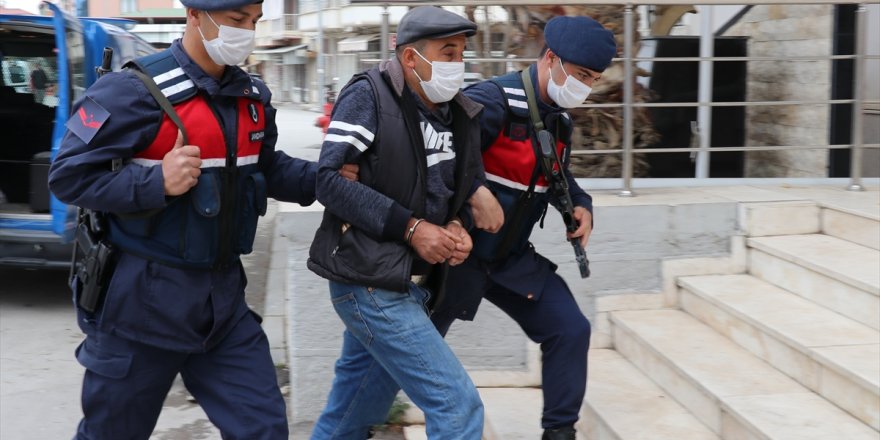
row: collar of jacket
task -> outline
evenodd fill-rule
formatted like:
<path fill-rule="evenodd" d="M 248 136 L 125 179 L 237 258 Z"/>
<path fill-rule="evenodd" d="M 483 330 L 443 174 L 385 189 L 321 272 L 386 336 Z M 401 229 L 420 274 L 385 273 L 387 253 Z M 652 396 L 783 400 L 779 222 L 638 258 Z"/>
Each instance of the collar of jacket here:
<path fill-rule="evenodd" d="M 218 95 L 259 99 L 259 93 L 256 97 L 252 94 L 253 82 L 247 73 L 237 66 L 227 66 L 219 81 L 210 76 L 197 64 L 192 60 L 183 47 L 181 39 L 177 39 L 172 44 L 170 48 L 172 55 L 188 77 L 193 81 L 197 88 L 203 90 L 210 96 Z"/>
<path fill-rule="evenodd" d="M 387 73 L 391 81 L 392 88 L 399 98 L 402 94 L 405 86 L 405 82 L 403 68 L 396 56 L 381 62 L 379 66 L 380 73 Z M 476 117 L 482 109 L 483 106 L 467 97 L 460 91 L 454 96 L 453 101 L 457 103 L 465 112 L 468 117 L 472 119 Z"/>

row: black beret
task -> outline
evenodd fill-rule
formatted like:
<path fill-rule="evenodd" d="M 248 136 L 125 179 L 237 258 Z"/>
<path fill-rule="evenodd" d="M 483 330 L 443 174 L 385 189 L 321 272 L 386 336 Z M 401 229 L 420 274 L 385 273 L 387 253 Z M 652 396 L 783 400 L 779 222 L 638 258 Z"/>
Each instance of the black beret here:
<path fill-rule="evenodd" d="M 200 10 L 210 11 L 217 10 L 227 10 L 236 9 L 250 4 L 263 3 L 263 0 L 181 0 L 181 2 L 185 7 Z"/>
<path fill-rule="evenodd" d="M 545 27 L 544 36 L 547 47 L 564 61 L 599 72 L 604 71 L 611 62 L 612 58 L 616 55 L 617 49 L 613 33 L 591 18 L 583 16 L 557 16 L 549 21 Z"/>
<path fill-rule="evenodd" d="M 409 10 L 401 19 L 397 28 L 397 45 L 403 45 L 424 39 L 438 39 L 464 33 L 468 38 L 476 33 L 477 28 L 476 24 L 467 19 L 456 14 L 438 7 L 430 6 L 421 6 Z"/>

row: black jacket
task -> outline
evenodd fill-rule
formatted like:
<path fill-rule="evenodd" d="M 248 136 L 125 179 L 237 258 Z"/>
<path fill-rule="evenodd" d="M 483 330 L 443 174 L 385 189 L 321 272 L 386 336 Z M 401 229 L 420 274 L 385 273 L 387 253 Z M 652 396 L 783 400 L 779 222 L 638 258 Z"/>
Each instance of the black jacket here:
<path fill-rule="evenodd" d="M 353 78 L 352 82 L 365 78 L 371 83 L 378 112 L 378 129 L 372 146 L 361 156 L 359 181 L 389 197 L 412 212 L 415 217 L 424 217 L 427 167 L 424 142 L 418 123 L 415 95 L 407 90 L 401 66 L 395 58 Z M 355 227 L 349 227 L 341 218 L 326 210 L 323 219 L 310 249 L 308 268 L 321 276 L 334 281 L 368 286 L 403 292 L 407 291 L 412 275 L 426 273 L 427 265 L 404 240 L 403 230 L 396 239 L 374 236 Z M 450 217 L 461 212 L 474 185 L 475 179 L 482 171 L 480 148 L 479 113 L 482 107 L 460 93 L 450 102 L 453 119 L 453 136 L 456 151 L 455 188 L 449 207 Z M 441 294 L 446 268 L 432 271 L 430 287 L 436 297 Z"/>

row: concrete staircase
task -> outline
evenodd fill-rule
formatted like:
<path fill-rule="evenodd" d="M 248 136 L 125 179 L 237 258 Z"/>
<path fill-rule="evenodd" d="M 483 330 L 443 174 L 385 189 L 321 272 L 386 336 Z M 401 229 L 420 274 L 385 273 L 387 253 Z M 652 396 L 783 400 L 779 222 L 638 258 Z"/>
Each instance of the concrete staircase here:
<path fill-rule="evenodd" d="M 801 202 L 776 204 L 744 204 L 741 216 L 746 273 L 676 276 L 667 309 L 612 312 L 610 316 L 614 351 L 592 352 L 589 390 L 581 425 L 588 438 L 595 439 L 835 439 L 880 439 L 880 224 L 877 218 Z M 632 395 L 665 403 L 664 413 L 653 412 L 652 428 L 634 431 L 632 426 L 646 426 L 636 408 L 647 406 Z M 598 364 L 611 361 L 625 365 L 607 370 Z M 627 375 L 626 384 L 620 384 L 623 374 Z"/>
<path fill-rule="evenodd" d="M 670 262 L 665 269 L 664 309 L 610 311 L 601 319 L 610 337 L 609 348 L 591 349 L 588 392 L 578 427 L 580 439 L 622 440 L 639 439 L 699 440 L 706 439 L 877 440 L 880 436 L 880 217 L 874 214 L 804 202 L 741 204 L 740 224 L 744 237 L 734 237 L 731 257 Z M 540 439 L 541 392 L 533 388 L 482 388 L 487 417 L 485 440 Z"/>

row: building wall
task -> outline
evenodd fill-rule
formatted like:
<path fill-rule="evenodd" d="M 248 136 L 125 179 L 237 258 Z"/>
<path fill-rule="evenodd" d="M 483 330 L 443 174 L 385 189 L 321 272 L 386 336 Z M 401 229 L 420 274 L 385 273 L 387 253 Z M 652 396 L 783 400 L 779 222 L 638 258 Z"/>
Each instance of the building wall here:
<path fill-rule="evenodd" d="M 114 17 L 122 15 L 122 3 L 128 0 L 89 0 L 88 11 L 89 9 L 89 16 L 98 17 Z M 180 3 L 173 0 L 133 0 L 138 11 L 147 9 L 180 7 Z"/>
<path fill-rule="evenodd" d="M 750 56 L 776 57 L 791 56 L 831 56 L 834 10 L 832 5 L 763 5 L 754 7 L 724 35 L 749 37 L 748 50 Z M 746 146 L 796 146 L 827 145 L 829 140 L 829 105 L 800 105 L 796 106 L 753 106 L 746 110 Z M 830 99 L 831 61 L 748 61 L 747 101 L 806 100 Z M 746 177 L 824 177 L 828 175 L 828 151 L 824 149 L 746 153 Z"/>

